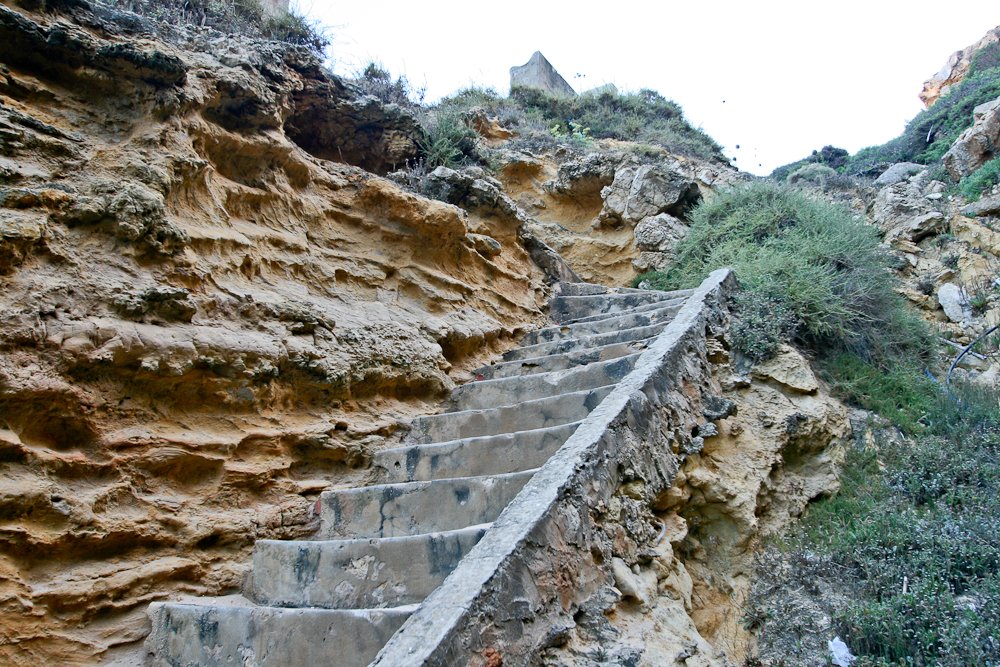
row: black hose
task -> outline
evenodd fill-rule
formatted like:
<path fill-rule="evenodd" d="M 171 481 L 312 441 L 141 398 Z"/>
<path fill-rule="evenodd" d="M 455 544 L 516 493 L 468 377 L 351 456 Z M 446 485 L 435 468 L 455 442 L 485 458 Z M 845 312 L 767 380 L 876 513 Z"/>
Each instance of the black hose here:
<path fill-rule="evenodd" d="M 989 329 L 981 335 L 974 341 L 962 350 L 960 354 L 956 358 L 951 365 L 946 376 L 946 388 L 949 394 L 953 399 L 958 400 L 950 390 L 950 381 L 951 375 L 954 369 L 963 356 L 970 351 L 973 346 L 974 346 L 991 333 L 1000 328 L 1000 324 L 998 324 Z"/>

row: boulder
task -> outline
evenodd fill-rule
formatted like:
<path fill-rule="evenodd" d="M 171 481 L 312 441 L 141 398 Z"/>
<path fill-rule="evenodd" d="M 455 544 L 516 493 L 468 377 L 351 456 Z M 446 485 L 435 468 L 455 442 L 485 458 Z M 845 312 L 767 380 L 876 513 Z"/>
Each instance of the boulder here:
<path fill-rule="evenodd" d="M 619 168 L 611 185 L 602 189 L 601 195 L 605 202 L 598 218 L 600 224 L 616 227 L 624 223 L 633 227 L 643 219 L 665 212 L 680 216 L 700 199 L 700 191 L 696 182 L 679 173 L 660 166 L 644 165 L 637 167 L 631 166 Z"/>
<path fill-rule="evenodd" d="M 962 215 L 969 217 L 976 217 L 992 215 L 1000 215 L 1000 195 L 991 197 L 985 198 L 968 205 L 962 209 Z"/>
<path fill-rule="evenodd" d="M 514 136 L 514 133 L 501 126 L 497 118 L 490 117 L 486 109 L 478 106 L 469 109 L 461 115 L 467 126 L 474 130 L 483 138 L 492 141 L 496 141 L 508 139 Z"/>
<path fill-rule="evenodd" d="M 540 52 L 536 51 L 525 65 L 512 67 L 510 71 L 510 85 L 511 89 L 518 87 L 532 88 L 539 89 L 555 97 L 576 97 L 575 91 Z"/>
<path fill-rule="evenodd" d="M 934 208 L 930 201 L 926 199 L 921 190 L 913 184 L 904 181 L 882 188 L 876 198 L 874 213 L 875 222 L 885 235 L 885 240 L 890 243 L 900 240 L 916 243 L 927 236 L 941 232 L 946 224 L 945 216 Z"/>
<path fill-rule="evenodd" d="M 597 197 L 603 189 L 614 181 L 618 161 L 611 156 L 597 153 L 591 153 L 581 160 L 566 162 L 559 166 L 556 178 L 542 184 L 543 189 L 553 195 L 563 195 L 573 198 Z"/>
<path fill-rule="evenodd" d="M 948 318 L 953 322 L 958 323 L 967 322 L 972 319 L 972 313 L 968 303 L 968 298 L 964 290 L 956 285 L 950 283 L 946 283 L 941 286 L 938 291 L 938 300 Z"/>
<path fill-rule="evenodd" d="M 945 166 L 956 182 L 969 175 L 995 156 L 1000 145 L 1000 98 L 976 108 L 974 114 L 974 124 L 962 133 L 942 159 Z"/>
<path fill-rule="evenodd" d="M 636 245 L 640 250 L 661 252 L 662 253 L 671 252 L 688 231 L 688 226 L 677 218 L 667 213 L 663 213 L 643 219 L 637 226 L 634 231 Z"/>
<path fill-rule="evenodd" d="M 891 185 L 906 180 L 911 176 L 920 172 L 927 168 L 924 165 L 907 162 L 895 164 L 888 168 L 875 182 L 878 185 Z"/>

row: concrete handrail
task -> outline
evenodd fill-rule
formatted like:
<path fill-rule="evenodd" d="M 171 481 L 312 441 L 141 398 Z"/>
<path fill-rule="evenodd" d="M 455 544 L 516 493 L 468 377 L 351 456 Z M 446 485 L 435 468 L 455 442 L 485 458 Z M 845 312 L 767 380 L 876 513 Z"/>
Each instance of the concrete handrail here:
<path fill-rule="evenodd" d="M 737 283 L 729 268 L 713 272 L 690 297 L 677 316 L 644 351 L 634 367 L 510 503 L 487 534 L 387 643 L 370 667 L 402 667 L 485 664 L 484 651 L 500 653 L 505 667 L 526 664 L 535 652 L 550 644 L 554 628 L 572 626 L 572 612 L 583 599 L 609 580 L 610 558 L 594 557 L 597 541 L 593 512 L 616 491 L 623 478 L 642 479 L 656 491 L 670 487 L 679 464 L 670 447 L 689 444 L 697 422 L 699 398 L 679 389 L 707 380 L 706 339 L 710 328 L 725 325 L 728 319 L 728 296 Z"/>

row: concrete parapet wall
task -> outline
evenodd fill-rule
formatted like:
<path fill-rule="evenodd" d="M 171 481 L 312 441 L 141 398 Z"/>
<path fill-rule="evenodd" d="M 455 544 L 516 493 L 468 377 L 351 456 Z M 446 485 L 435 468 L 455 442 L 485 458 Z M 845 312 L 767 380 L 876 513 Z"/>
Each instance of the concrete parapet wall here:
<path fill-rule="evenodd" d="M 541 650 L 562 643 L 575 614 L 585 602 L 613 583 L 612 565 L 620 540 L 648 541 L 658 533 L 656 525 L 638 518 L 623 537 L 620 527 L 604 526 L 600 518 L 612 497 L 625 483 L 640 489 L 644 505 L 670 487 L 686 452 L 699 451 L 701 439 L 697 436 L 709 383 L 708 339 L 722 333 L 729 321 L 728 300 L 737 282 L 729 270 L 716 271 L 695 291 L 677 316 L 644 351 L 634 367 L 529 482 L 494 523 L 493 527 L 437 590 L 429 596 L 379 653 L 372 667 L 398 667 L 496 664 L 497 655 L 505 667 L 530 664 Z"/>

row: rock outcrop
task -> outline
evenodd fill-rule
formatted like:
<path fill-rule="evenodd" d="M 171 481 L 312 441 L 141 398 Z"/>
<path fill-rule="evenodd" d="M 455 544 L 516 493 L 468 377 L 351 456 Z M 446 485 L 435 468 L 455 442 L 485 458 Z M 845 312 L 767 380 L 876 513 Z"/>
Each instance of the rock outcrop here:
<path fill-rule="evenodd" d="M 238 588 L 254 539 L 304 537 L 316 532 L 315 502 L 325 488 L 361 483 L 374 453 L 400 437 L 414 415 L 426 413 L 473 369 L 542 319 L 547 279 L 521 243 L 520 223 L 487 206 L 471 211 L 410 193 L 374 174 L 415 155 L 419 127 L 409 111 L 357 95 L 303 48 L 177 28 L 171 42 L 157 40 L 141 18 L 121 12 L 98 12 L 79 0 L 62 16 L 0 4 L 0 35 L 6 45 L 0 84 L 0 478 L 0 664 L 87 666 L 136 644 L 148 631 L 145 604 L 179 594 L 224 594 Z"/>
<path fill-rule="evenodd" d="M 924 82 L 923 89 L 919 96 L 928 109 L 940 96 L 947 95 L 951 87 L 962 81 L 968 74 L 972 63 L 976 55 L 984 49 L 1000 41 L 1000 26 L 986 33 L 986 35 L 974 44 L 952 54 L 939 72 L 932 78 Z"/>
<path fill-rule="evenodd" d="M 510 69 L 510 85 L 511 89 L 518 87 L 537 89 L 556 97 L 576 97 L 576 92 L 556 70 L 540 51 L 536 51 L 524 66 L 515 66 Z"/>
<path fill-rule="evenodd" d="M 1000 97 L 996 100 L 977 106 L 974 111 L 974 123 L 961 134 L 941 160 L 955 181 L 959 181 L 972 173 L 988 161 L 997 156 L 1000 149 Z"/>

